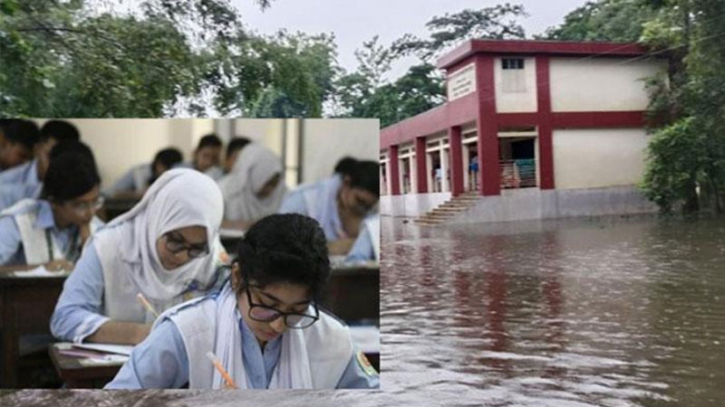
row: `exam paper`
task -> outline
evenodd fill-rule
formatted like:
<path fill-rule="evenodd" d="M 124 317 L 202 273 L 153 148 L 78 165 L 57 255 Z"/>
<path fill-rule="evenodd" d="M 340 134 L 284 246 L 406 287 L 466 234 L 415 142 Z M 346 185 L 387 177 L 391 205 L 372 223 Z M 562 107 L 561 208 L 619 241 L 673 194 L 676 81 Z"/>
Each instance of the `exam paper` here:
<path fill-rule="evenodd" d="M 219 230 L 219 234 L 221 238 L 243 238 L 245 233 L 244 231 L 239 229 L 222 228 Z"/>
<path fill-rule="evenodd" d="M 40 266 L 36 268 L 28 271 L 16 271 L 12 272 L 14 276 L 19 277 L 67 277 L 71 273 L 68 271 L 51 271 L 47 270 L 44 266 Z"/>
<path fill-rule="evenodd" d="M 86 349 L 115 354 L 129 356 L 133 350 L 133 346 L 129 345 L 103 344 L 99 344 L 84 343 L 80 344 L 73 344 L 73 347 L 82 349 Z"/>

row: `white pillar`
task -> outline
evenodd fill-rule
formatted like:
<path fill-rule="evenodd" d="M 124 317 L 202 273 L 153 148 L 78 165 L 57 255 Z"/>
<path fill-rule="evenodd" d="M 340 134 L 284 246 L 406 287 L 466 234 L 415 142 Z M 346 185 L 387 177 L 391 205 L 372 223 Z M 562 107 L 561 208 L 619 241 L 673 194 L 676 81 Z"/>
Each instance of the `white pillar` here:
<path fill-rule="evenodd" d="M 418 193 L 417 180 L 417 173 L 416 156 L 417 152 L 412 154 L 409 156 L 410 170 L 411 176 L 410 174 L 411 186 L 411 192 L 416 193 Z"/>
<path fill-rule="evenodd" d="M 442 192 L 450 192 L 450 189 L 447 175 L 449 166 L 449 148 L 443 148 L 440 150 L 441 158 L 441 172 Z"/>
<path fill-rule="evenodd" d="M 431 153 L 426 152 L 426 172 L 425 176 L 427 177 L 428 181 L 428 193 L 435 192 L 435 184 L 434 186 L 435 179 L 431 172 L 433 172 L 432 161 Z"/>
<path fill-rule="evenodd" d="M 462 152 L 463 156 L 463 175 L 464 187 L 464 191 L 470 190 L 469 185 L 469 174 L 469 148 L 470 144 L 463 144 Z"/>

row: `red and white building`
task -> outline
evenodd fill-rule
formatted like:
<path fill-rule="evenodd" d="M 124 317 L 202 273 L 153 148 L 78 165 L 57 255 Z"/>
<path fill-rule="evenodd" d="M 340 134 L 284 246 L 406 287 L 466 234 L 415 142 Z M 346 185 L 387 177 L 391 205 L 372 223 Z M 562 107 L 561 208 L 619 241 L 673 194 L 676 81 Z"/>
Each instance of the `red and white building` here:
<path fill-rule="evenodd" d="M 438 67 L 447 73 L 447 103 L 381 130 L 381 214 L 397 216 L 420 216 L 446 201 L 467 191 L 475 191 L 484 198 L 467 215 L 466 220 L 509 220 L 652 211 L 654 207 L 643 198 L 636 187 L 643 175 L 648 137 L 644 127 L 644 114 L 649 100 L 645 79 L 666 69 L 666 61 L 649 56 L 647 50 L 635 44 L 502 40 L 470 40 L 440 59 Z"/>

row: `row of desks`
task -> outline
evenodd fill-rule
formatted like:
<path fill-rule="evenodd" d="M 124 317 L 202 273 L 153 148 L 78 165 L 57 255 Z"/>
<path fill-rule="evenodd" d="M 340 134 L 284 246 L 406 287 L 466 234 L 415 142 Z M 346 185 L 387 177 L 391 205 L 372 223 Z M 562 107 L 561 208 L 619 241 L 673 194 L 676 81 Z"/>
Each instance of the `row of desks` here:
<path fill-rule="evenodd" d="M 48 352 L 48 343 L 44 338 L 50 339 L 49 322 L 66 277 L 62 275 L 51 277 L 19 277 L 9 273 L 0 273 L 0 388 L 31 387 L 31 383 L 21 383 L 19 371 L 27 366 L 27 355 Z M 335 269 L 330 280 L 328 300 L 322 305 L 347 322 L 362 320 L 379 325 L 379 269 L 376 265 Z M 68 387 L 93 387 L 106 382 L 114 376 L 120 365 L 86 367 L 74 362 L 71 358 L 58 354 L 57 349 L 51 347 L 49 352 L 55 368 Z M 368 354 L 373 365 L 379 368 L 379 353 Z M 38 344 L 27 347 L 20 344 L 28 343 L 27 338 L 40 339 Z"/>

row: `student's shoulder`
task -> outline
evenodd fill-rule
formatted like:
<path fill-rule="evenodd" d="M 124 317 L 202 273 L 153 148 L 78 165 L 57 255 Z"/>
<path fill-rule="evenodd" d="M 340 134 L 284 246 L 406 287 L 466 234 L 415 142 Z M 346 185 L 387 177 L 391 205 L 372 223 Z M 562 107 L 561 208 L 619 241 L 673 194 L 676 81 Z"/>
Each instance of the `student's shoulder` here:
<path fill-rule="evenodd" d="M 0 217 L 5 216 L 14 216 L 26 214 L 32 212 L 39 210 L 42 205 L 41 201 L 36 199 L 26 198 L 18 201 L 11 206 L 5 209 L 0 212 Z"/>

